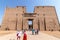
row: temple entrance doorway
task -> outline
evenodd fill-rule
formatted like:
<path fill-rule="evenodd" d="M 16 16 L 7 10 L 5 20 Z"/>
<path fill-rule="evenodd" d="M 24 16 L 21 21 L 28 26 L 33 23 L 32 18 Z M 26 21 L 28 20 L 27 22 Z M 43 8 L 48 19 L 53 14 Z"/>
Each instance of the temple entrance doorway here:
<path fill-rule="evenodd" d="M 28 29 L 31 30 L 33 29 L 33 19 L 28 19 Z"/>

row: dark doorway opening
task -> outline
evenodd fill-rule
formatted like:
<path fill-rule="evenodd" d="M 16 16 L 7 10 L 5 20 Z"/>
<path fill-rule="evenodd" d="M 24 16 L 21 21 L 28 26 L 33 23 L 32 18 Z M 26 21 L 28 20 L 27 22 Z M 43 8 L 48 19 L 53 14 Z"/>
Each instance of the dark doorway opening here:
<path fill-rule="evenodd" d="M 33 19 L 28 19 L 28 26 L 29 30 L 32 30 L 33 28 Z"/>

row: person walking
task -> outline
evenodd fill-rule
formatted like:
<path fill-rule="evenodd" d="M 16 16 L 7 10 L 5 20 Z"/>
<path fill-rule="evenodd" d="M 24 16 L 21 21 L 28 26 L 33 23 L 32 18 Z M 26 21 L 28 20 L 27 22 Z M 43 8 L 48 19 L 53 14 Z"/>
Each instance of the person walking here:
<path fill-rule="evenodd" d="M 24 31 L 23 40 L 27 40 L 27 35 L 25 29 Z"/>
<path fill-rule="evenodd" d="M 35 36 L 37 34 L 37 30 L 35 28 Z"/>
<path fill-rule="evenodd" d="M 32 35 L 34 35 L 35 30 L 33 28 L 32 31 Z"/>
<path fill-rule="evenodd" d="M 22 31 L 18 31 L 17 34 L 17 40 L 20 40 L 22 33 Z"/>

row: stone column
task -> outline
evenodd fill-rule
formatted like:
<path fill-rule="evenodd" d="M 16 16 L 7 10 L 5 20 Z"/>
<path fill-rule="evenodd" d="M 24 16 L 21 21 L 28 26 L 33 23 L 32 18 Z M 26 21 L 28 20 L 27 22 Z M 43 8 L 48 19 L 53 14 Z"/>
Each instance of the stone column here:
<path fill-rule="evenodd" d="M 28 29 L 28 21 L 25 17 L 23 20 L 23 29 Z"/>
<path fill-rule="evenodd" d="M 40 31 L 44 31 L 44 26 L 45 28 L 44 23 L 44 19 L 43 18 L 39 18 L 40 26 Z"/>
<path fill-rule="evenodd" d="M 33 29 L 38 29 L 38 19 L 34 18 L 33 23 Z"/>

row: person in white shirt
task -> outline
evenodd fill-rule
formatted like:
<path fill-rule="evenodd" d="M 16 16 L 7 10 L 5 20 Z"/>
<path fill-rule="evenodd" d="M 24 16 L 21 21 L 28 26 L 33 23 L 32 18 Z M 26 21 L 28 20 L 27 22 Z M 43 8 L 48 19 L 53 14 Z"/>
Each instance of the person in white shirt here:
<path fill-rule="evenodd" d="M 22 31 L 18 31 L 17 34 L 17 40 L 20 40 L 22 33 Z"/>

